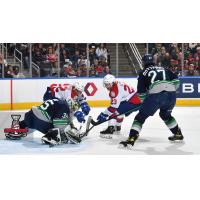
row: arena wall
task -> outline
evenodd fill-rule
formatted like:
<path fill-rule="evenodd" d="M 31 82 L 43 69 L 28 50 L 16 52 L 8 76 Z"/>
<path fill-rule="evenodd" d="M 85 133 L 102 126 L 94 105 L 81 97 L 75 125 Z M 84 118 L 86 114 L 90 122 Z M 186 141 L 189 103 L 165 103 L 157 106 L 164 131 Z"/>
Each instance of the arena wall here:
<path fill-rule="evenodd" d="M 33 105 L 38 105 L 42 102 L 43 94 L 45 93 L 47 86 L 57 86 L 63 88 L 68 87 L 68 84 L 71 84 L 77 81 L 82 82 L 85 86 L 85 94 L 89 103 L 93 107 L 97 107 L 108 106 L 110 101 L 109 102 L 108 92 L 103 86 L 102 82 L 102 78 L 85 78 L 61 79 L 56 79 L 0 79 L 0 110 L 9 110 L 30 109 Z M 177 93 L 177 106 L 200 106 L 200 77 L 183 77 L 179 80 L 181 80 L 181 85 Z M 136 78 L 120 78 L 118 79 L 127 82 L 125 83 L 132 85 L 135 89 L 138 82 Z"/>

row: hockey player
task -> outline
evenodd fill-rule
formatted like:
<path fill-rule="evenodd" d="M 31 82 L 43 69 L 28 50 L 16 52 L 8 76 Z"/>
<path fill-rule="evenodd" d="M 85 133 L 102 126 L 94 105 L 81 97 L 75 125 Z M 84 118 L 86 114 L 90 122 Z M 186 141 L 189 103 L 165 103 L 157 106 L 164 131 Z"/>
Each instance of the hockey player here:
<path fill-rule="evenodd" d="M 99 122 L 103 122 L 109 117 L 113 119 L 109 120 L 109 121 L 107 129 L 100 132 L 100 136 L 106 138 L 112 138 L 112 134 L 116 131 L 118 133 L 120 132 L 121 128 L 121 124 L 123 120 L 123 115 L 124 113 L 127 117 L 130 113 L 139 109 L 141 102 L 141 100 L 136 93 L 132 87 L 123 82 L 117 81 L 113 75 L 108 74 L 104 77 L 103 82 L 104 87 L 109 91 L 109 96 L 111 99 L 111 105 L 103 112 L 101 112 L 97 118 L 98 123 Z"/>
<path fill-rule="evenodd" d="M 70 126 L 71 123 L 73 118 L 72 113 L 77 119 L 80 123 L 85 122 L 84 114 L 80 111 L 76 111 L 77 109 L 77 104 L 73 101 L 71 100 L 67 102 L 62 100 L 56 99 L 52 99 L 44 102 L 39 106 L 35 107 L 34 105 L 31 110 L 26 113 L 25 112 L 24 120 L 19 122 L 20 129 L 31 128 L 31 129 L 35 129 L 45 134 L 42 138 L 42 141 L 48 144 L 53 145 L 60 144 L 64 142 L 70 141 L 73 143 L 80 143 L 81 141 L 77 132 L 75 128 Z M 18 137 L 21 137 L 20 133 Z"/>
<path fill-rule="evenodd" d="M 137 92 L 142 95 L 146 94 L 146 96 L 141 107 L 140 107 L 139 112 L 135 117 L 132 127 L 130 131 L 128 139 L 125 141 L 120 142 L 120 145 L 125 147 L 129 146 L 133 146 L 138 137 L 144 123 L 147 118 L 154 115 L 158 109 L 160 110 L 159 114 L 161 118 L 170 130 L 173 135 L 167 138 L 171 141 L 180 140 L 184 138 L 178 125 L 175 119 L 171 114 L 176 102 L 176 91 L 179 85 L 179 81 L 177 76 L 169 70 L 162 67 L 155 66 L 153 62 L 153 56 L 150 54 L 146 54 L 142 59 L 144 68 L 139 75 L 138 79 Z"/>
<path fill-rule="evenodd" d="M 47 89 L 43 97 L 43 101 L 45 101 L 51 99 L 55 99 L 55 98 L 68 101 L 68 100 L 73 99 L 73 101 L 76 101 L 84 114 L 87 115 L 89 114 L 90 110 L 90 108 L 87 102 L 86 101 L 86 96 L 85 98 L 83 94 L 84 90 L 84 86 L 79 82 L 75 82 L 75 83 L 71 85 L 67 85 L 69 86 L 65 88 L 57 87 L 52 87 L 54 88 L 47 87 Z"/>

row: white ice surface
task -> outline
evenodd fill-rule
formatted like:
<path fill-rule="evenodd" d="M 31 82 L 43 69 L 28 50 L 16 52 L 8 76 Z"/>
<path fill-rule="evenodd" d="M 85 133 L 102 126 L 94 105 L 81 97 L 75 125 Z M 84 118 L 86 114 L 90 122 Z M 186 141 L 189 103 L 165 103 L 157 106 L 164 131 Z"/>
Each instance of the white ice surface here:
<path fill-rule="evenodd" d="M 41 144 L 41 139 L 42 134 L 38 131 L 34 131 L 20 141 L 12 141 L 6 140 L 3 131 L 4 128 L 10 127 L 11 123 L 11 118 L 10 116 L 11 112 L 5 111 L 0 111 L 0 154 L 14 154 L 12 155 L 21 154 L 66 154 L 73 155 L 77 154 L 110 155 L 130 154 L 137 155 L 185 155 L 200 154 L 200 107 L 174 107 L 173 115 L 177 120 L 181 128 L 185 138 L 184 142 L 178 143 L 170 143 L 167 138 L 170 134 L 170 132 L 159 117 L 157 112 L 155 116 L 149 118 L 145 123 L 139 138 L 132 150 L 119 148 L 118 144 L 122 140 L 126 139 L 129 133 L 130 128 L 136 113 L 132 114 L 124 120 L 121 133 L 120 135 L 114 135 L 113 139 L 103 139 L 99 137 L 99 132 L 107 127 L 107 123 L 94 127 L 86 138 L 79 145 L 67 144 L 60 145 L 50 148 L 46 145 Z M 90 115 L 96 118 L 100 112 L 104 110 L 104 108 L 92 108 Z M 17 113 L 22 114 L 22 119 L 25 111 L 14 111 L 11 113 Z M 81 128 L 84 132 L 85 127 Z"/>

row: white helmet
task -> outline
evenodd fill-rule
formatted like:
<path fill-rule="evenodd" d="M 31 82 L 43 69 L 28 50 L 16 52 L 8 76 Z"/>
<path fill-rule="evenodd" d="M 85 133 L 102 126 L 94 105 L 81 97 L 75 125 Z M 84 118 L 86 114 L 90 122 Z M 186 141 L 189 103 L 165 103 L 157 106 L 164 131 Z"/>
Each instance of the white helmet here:
<path fill-rule="evenodd" d="M 82 93 L 84 90 L 84 86 L 79 82 L 75 82 L 73 85 L 74 88 Z"/>
<path fill-rule="evenodd" d="M 109 85 L 110 85 L 110 88 L 112 86 L 115 81 L 116 81 L 115 76 L 111 75 L 112 74 L 108 74 L 104 77 L 103 82 L 103 86 L 105 87 Z"/>

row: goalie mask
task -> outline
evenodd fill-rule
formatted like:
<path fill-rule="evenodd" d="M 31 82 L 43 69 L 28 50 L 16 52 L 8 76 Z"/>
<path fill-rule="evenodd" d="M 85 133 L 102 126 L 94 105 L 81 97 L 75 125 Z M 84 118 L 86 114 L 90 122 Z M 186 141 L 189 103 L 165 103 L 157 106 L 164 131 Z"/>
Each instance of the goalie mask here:
<path fill-rule="evenodd" d="M 69 99 L 67 102 L 69 106 L 71 112 L 74 112 L 78 110 L 79 109 L 79 105 L 78 102 L 72 99 Z"/>

